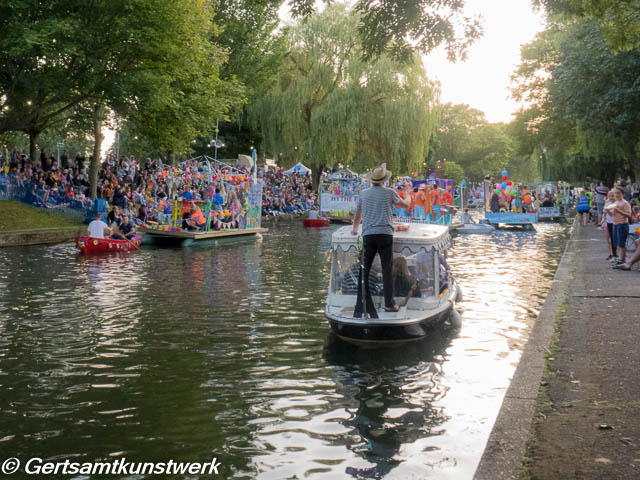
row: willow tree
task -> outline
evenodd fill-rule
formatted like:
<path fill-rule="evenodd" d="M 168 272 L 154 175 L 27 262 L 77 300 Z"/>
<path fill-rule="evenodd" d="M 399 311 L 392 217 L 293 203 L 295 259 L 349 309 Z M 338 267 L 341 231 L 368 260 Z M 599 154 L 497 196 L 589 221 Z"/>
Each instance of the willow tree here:
<path fill-rule="evenodd" d="M 362 171 L 384 161 L 397 173 L 421 171 L 435 127 L 436 115 L 434 108 L 438 91 L 428 79 L 421 63 L 417 58 L 410 62 L 398 63 L 383 55 L 374 61 L 365 61 L 358 37 L 359 16 L 343 5 L 333 4 L 322 12 L 293 27 L 289 36 L 289 53 L 280 70 L 277 84 L 268 94 L 249 108 L 251 121 L 263 134 L 263 148 L 290 163 L 301 161 L 313 169 L 316 187 L 322 169 L 341 163 Z"/>

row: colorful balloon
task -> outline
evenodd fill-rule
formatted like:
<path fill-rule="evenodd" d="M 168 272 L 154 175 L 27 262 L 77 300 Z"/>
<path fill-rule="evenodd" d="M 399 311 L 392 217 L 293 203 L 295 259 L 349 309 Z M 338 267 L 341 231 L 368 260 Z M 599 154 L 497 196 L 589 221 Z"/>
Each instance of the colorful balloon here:
<path fill-rule="evenodd" d="M 509 174 L 507 170 L 503 170 L 505 171 L 502 171 L 502 175 L 504 176 L 508 176 L 508 174 Z"/>
<path fill-rule="evenodd" d="M 502 180 L 506 181 L 508 178 L 508 176 L 506 175 L 502 175 Z"/>
<path fill-rule="evenodd" d="M 511 181 L 507 181 L 507 186 L 512 186 L 512 182 Z"/>

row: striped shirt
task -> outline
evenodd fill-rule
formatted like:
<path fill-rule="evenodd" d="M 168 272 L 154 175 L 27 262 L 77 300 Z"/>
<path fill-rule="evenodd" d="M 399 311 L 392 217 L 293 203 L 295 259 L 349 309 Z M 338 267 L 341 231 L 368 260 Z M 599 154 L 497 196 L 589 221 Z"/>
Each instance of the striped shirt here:
<path fill-rule="evenodd" d="M 393 235 L 392 217 L 393 213 L 393 206 L 401 200 L 396 190 L 380 186 L 373 186 L 361 192 L 358 198 L 358 207 L 362 212 L 362 235 L 385 234 Z"/>

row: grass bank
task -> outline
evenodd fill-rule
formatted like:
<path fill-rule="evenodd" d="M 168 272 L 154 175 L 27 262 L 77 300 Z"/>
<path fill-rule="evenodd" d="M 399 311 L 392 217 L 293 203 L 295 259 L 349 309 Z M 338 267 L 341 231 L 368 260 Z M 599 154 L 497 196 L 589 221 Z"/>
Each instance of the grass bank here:
<path fill-rule="evenodd" d="M 0 233 L 19 230 L 27 230 L 49 228 L 83 227 L 83 223 L 80 221 L 49 213 L 41 209 L 15 201 L 4 200 L 0 202 Z"/>

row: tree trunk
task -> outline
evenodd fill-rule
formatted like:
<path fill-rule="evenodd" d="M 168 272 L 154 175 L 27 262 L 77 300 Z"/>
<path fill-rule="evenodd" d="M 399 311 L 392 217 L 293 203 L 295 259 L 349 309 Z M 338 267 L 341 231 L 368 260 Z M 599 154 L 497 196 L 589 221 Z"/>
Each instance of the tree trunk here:
<path fill-rule="evenodd" d="M 324 170 L 325 166 L 326 165 L 322 164 L 317 167 L 317 169 L 312 169 L 312 185 L 313 191 L 317 193 L 319 185 L 323 170 Z"/>
<path fill-rule="evenodd" d="M 101 148 L 104 137 L 102 132 L 102 128 L 104 120 L 104 115 L 105 111 L 103 106 L 97 104 L 94 108 L 93 122 L 94 132 L 94 142 L 93 157 L 90 164 L 89 174 L 90 192 L 90 198 L 95 200 L 97 197 L 97 189 L 99 168 L 101 163 L 100 158 Z"/>
<path fill-rule="evenodd" d="M 29 132 L 29 157 L 32 164 L 35 168 L 36 156 L 36 144 L 37 136 L 38 138 L 40 132 Z"/>

